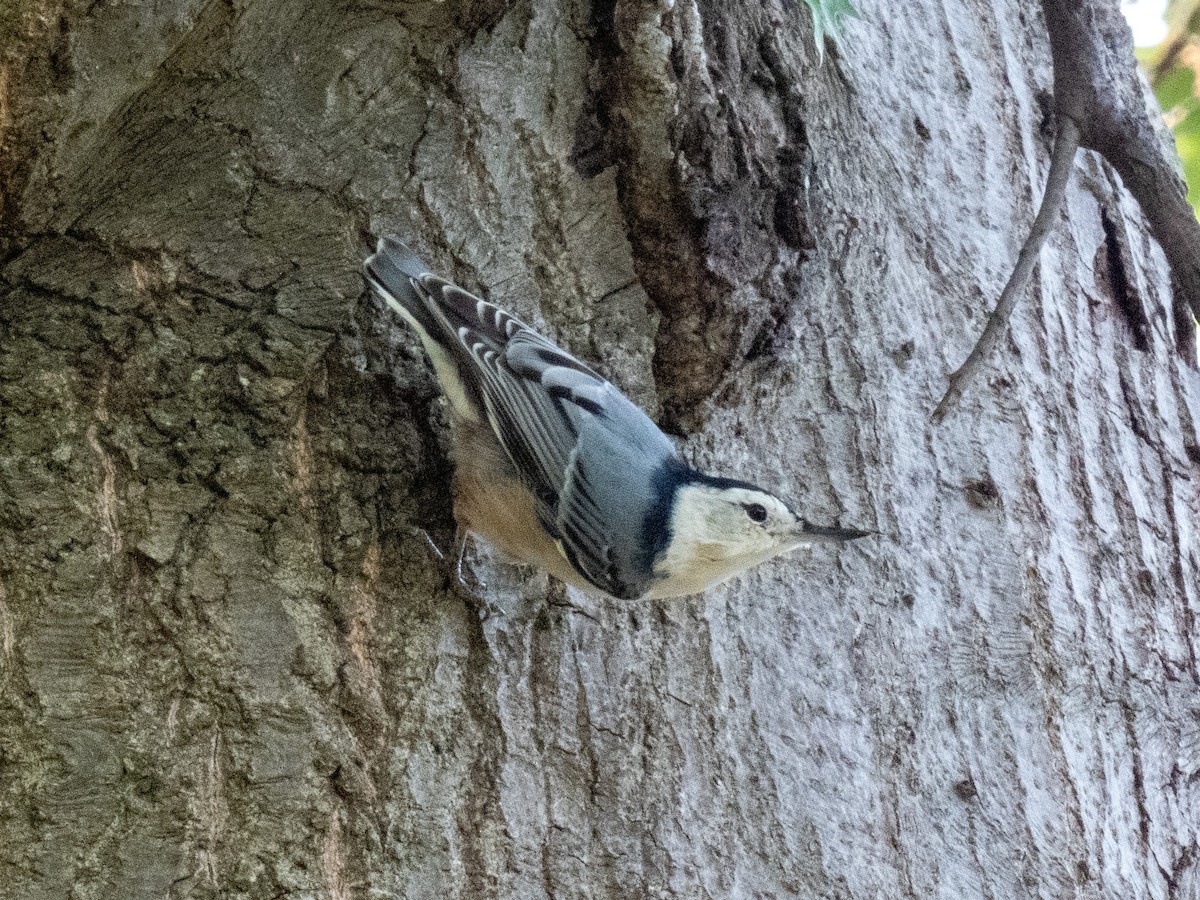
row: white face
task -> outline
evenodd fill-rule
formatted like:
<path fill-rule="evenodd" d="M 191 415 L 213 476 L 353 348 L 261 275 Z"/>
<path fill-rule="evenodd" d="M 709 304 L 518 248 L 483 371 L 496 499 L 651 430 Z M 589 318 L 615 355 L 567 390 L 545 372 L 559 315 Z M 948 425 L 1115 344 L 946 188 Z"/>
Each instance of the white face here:
<path fill-rule="evenodd" d="M 677 495 L 672 520 L 672 540 L 667 552 L 654 571 L 663 578 L 651 589 L 650 596 L 665 597 L 696 593 L 760 562 L 809 542 L 802 521 L 778 498 L 766 492 L 747 487 L 716 487 L 700 484 L 681 487 Z"/>
<path fill-rule="evenodd" d="M 702 489 L 705 494 L 701 519 L 705 526 L 703 540 L 714 545 L 714 550 L 727 557 L 766 554 L 773 555 L 796 545 L 795 534 L 799 521 L 783 501 L 765 492 L 747 488 L 727 488 L 719 490 Z M 680 523 L 686 528 L 688 523 Z"/>

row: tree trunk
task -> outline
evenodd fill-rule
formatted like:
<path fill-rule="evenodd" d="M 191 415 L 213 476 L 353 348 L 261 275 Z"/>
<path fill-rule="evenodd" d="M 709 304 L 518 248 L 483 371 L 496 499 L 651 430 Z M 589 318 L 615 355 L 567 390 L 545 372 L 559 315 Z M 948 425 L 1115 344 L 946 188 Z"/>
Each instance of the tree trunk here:
<path fill-rule="evenodd" d="M 1080 155 L 1062 216 L 989 373 L 936 428 L 928 416 L 999 294 L 1041 195 L 1052 132 L 1050 51 L 1038 12 L 1019 0 L 866 1 L 819 65 L 807 8 L 789 0 L 345 2 L 160 0 L 153 4 L 28 0 L 0 22 L 0 329 L 0 898 L 855 898 L 1200 898 L 1200 633 L 1200 376 L 1177 352 L 1165 258 L 1115 174 L 1090 154 Z M 690 461 L 779 490 L 810 518 L 879 530 L 879 537 L 775 560 L 700 598 L 633 604 L 576 595 L 477 546 L 466 557 L 471 600 L 449 582 L 427 541 L 451 543 L 446 416 L 414 335 L 363 292 L 359 263 L 380 232 L 402 234 L 439 270 L 505 305 L 607 375 L 679 437 Z"/>

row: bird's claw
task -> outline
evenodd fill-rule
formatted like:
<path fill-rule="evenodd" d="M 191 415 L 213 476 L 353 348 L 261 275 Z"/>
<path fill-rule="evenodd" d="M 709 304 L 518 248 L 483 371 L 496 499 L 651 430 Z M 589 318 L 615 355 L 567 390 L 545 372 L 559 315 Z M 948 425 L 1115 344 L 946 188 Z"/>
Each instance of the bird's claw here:
<path fill-rule="evenodd" d="M 485 600 L 475 592 L 465 578 L 463 567 L 470 531 L 456 526 L 453 563 L 438 546 L 426 530 L 418 529 L 428 547 L 435 556 L 439 567 L 443 573 L 443 588 L 459 597 L 470 607 L 480 614 L 481 620 L 485 621 L 491 616 L 491 610 Z M 486 587 L 481 582 L 477 587 Z"/>

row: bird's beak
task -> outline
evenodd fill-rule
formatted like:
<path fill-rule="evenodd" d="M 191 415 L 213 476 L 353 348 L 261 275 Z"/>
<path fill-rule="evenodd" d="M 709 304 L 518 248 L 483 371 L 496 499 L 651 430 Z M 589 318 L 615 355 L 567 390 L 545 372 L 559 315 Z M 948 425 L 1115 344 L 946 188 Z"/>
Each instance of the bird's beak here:
<path fill-rule="evenodd" d="M 877 532 L 856 529 L 813 525 L 804 519 L 798 518 L 793 528 L 793 536 L 796 541 L 802 543 L 831 542 L 843 542 L 868 536 Z"/>

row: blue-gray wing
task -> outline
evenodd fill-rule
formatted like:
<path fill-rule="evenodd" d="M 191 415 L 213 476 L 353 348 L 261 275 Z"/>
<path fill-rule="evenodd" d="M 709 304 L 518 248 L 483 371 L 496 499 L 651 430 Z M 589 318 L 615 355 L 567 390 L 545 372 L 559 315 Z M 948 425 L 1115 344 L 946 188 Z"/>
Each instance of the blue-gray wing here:
<path fill-rule="evenodd" d="M 414 282 L 478 375 L 478 386 L 492 428 L 518 472 L 535 497 L 542 525 L 555 536 L 568 560 L 591 584 L 616 597 L 639 597 L 649 585 L 651 564 L 643 534 L 643 521 L 656 499 L 653 478 L 664 460 L 675 456 L 674 448 L 649 417 L 596 372 L 506 312 L 436 276 L 425 275 Z"/>

